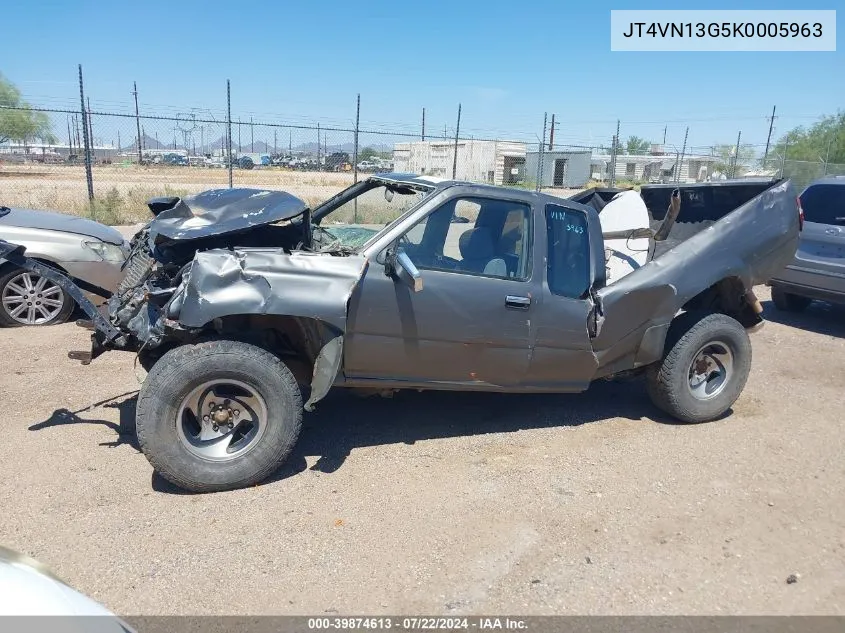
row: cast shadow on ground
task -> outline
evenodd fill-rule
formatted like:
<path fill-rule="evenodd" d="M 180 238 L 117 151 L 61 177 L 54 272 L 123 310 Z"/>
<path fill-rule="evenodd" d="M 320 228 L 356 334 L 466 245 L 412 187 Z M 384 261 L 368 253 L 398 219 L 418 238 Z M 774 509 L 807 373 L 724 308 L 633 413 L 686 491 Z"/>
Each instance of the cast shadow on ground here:
<path fill-rule="evenodd" d="M 521 430 L 577 426 L 618 417 L 633 420 L 649 420 L 663 424 L 677 424 L 674 420 L 654 407 L 647 396 L 643 379 L 624 381 L 597 381 L 583 394 L 508 394 L 434 391 L 424 392 L 409 391 L 397 393 L 391 398 L 376 396 L 364 398 L 339 388 L 319 403 L 314 413 L 306 413 L 299 441 L 285 464 L 266 484 L 293 476 L 308 468 L 306 457 L 318 457 L 310 469 L 329 474 L 338 470 L 355 448 L 393 444 L 412 445 L 419 441 L 474 435 L 517 432 Z M 33 431 L 64 424 L 102 424 L 114 430 L 118 438 L 104 446 L 129 445 L 139 451 L 135 431 L 135 411 L 137 392 L 128 392 L 74 412 L 64 409 L 56 410 L 48 419 L 30 426 Z M 86 418 L 80 415 L 96 406 L 114 407 L 120 411 L 119 424 L 107 420 Z M 185 494 L 156 474 L 152 475 L 153 490 L 173 494 Z"/>
<path fill-rule="evenodd" d="M 766 320 L 811 332 L 845 339 L 845 306 L 831 304 L 819 301 L 814 301 L 804 310 L 800 312 L 789 312 L 778 310 L 771 301 L 763 301 L 762 304 L 764 309 L 763 316 Z"/>
<path fill-rule="evenodd" d="M 299 474 L 308 468 L 306 457 L 318 457 L 309 469 L 329 474 L 338 470 L 355 448 L 393 444 L 412 444 L 425 440 L 558 427 L 574 427 L 615 417 L 669 424 L 678 423 L 656 409 L 649 400 L 642 380 L 613 383 L 602 381 L 593 384 L 588 392 L 581 394 L 508 394 L 432 391 L 420 393 L 415 391 L 401 392 L 388 399 L 377 396 L 362 398 L 342 389 L 337 389 L 317 405 L 315 413 L 305 413 L 300 439 L 285 464 L 264 485 Z M 158 475 L 152 474 L 152 486 L 156 491 L 174 494 L 190 494 L 173 486 Z"/>
<path fill-rule="evenodd" d="M 57 409 L 45 420 L 35 423 L 27 428 L 31 431 L 38 431 L 46 428 L 70 424 L 97 424 L 106 426 L 115 432 L 116 437 L 113 441 L 101 443 L 100 446 L 113 447 L 128 445 L 140 452 L 135 431 L 135 410 L 138 391 L 132 391 L 97 402 L 74 412 L 65 408 Z M 99 406 L 117 409 L 119 413 L 119 422 L 117 423 L 108 420 L 83 417 L 79 415 Z"/>

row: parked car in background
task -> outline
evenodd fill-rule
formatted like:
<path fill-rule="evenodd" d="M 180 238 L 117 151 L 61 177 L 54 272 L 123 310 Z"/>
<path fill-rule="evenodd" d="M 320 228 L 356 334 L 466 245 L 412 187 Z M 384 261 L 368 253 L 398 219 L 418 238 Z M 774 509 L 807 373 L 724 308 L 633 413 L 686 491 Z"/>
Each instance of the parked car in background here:
<path fill-rule="evenodd" d="M 778 309 L 786 311 L 802 311 L 815 299 L 833 303 L 845 304 L 845 176 L 828 176 L 812 183 L 799 195 L 804 221 L 804 226 L 794 260 L 770 280 L 773 302 Z"/>
<path fill-rule="evenodd" d="M 4 207 L 0 207 L 0 238 L 26 247 L 26 253 L 43 263 L 60 270 L 99 289 L 86 291 L 87 296 L 97 304 L 116 288 L 123 275 L 121 267 L 128 254 L 128 244 L 117 230 L 92 220 L 53 212 Z M 46 277 L 35 272 L 21 269 L 5 259 L 0 258 L 0 326 L 51 325 L 66 321 L 75 309 L 75 301 L 65 290 Z"/>

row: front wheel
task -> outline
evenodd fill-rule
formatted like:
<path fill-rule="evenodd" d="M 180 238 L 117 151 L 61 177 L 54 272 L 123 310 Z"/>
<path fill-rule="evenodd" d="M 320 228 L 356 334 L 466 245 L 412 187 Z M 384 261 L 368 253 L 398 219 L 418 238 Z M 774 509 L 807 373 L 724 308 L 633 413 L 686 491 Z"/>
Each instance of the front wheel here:
<path fill-rule="evenodd" d="M 193 492 L 210 492 L 240 488 L 259 483 L 275 472 L 287 458 L 298 438 L 302 419 L 302 399 L 296 380 L 286 365 L 275 355 L 257 346 L 232 340 L 213 340 L 179 347 L 167 352 L 152 366 L 139 394 L 136 418 L 136 428 L 140 447 L 157 472 L 171 483 Z"/>
<path fill-rule="evenodd" d="M 739 322 L 725 314 L 684 313 L 673 322 L 668 333 L 663 359 L 648 368 L 647 375 L 648 393 L 654 404 L 663 411 L 684 422 L 702 422 L 716 419 L 725 413 L 735 402 L 744 388 L 750 371 L 752 354 L 751 345 L 747 332 Z"/>

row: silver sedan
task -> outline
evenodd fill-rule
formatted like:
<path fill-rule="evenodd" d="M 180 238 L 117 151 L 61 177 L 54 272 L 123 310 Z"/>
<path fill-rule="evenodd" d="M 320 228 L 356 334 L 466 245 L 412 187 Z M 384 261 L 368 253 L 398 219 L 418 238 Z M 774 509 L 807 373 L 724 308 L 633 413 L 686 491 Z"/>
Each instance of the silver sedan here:
<path fill-rule="evenodd" d="M 53 212 L 4 207 L 0 206 L 0 239 L 25 246 L 27 256 L 34 258 L 109 292 L 114 291 L 122 277 L 121 267 L 128 253 L 128 244 L 117 230 L 92 220 Z M 0 258 L 0 326 L 49 325 L 66 321 L 74 311 L 75 302 L 62 288 L 48 279 L 32 272 L 23 270 Z M 89 297 L 96 303 L 102 302 L 104 297 L 88 292 Z"/>

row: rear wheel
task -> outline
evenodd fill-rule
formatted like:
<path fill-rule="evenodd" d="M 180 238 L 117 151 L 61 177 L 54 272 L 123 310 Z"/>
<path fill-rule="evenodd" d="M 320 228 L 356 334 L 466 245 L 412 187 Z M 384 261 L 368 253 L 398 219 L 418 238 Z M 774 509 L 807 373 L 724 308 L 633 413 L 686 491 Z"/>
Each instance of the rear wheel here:
<path fill-rule="evenodd" d="M 811 299 L 798 295 L 787 293 L 777 286 L 772 286 L 771 291 L 772 300 L 776 308 L 782 311 L 800 312 L 807 308 L 811 302 Z"/>
<path fill-rule="evenodd" d="M 57 284 L 47 278 L 30 271 L 17 268 L 13 268 L 0 275 L 0 326 L 52 325 L 65 322 L 71 315 L 75 306 L 74 300 Z"/>
<path fill-rule="evenodd" d="M 259 483 L 276 471 L 288 456 L 298 438 L 302 417 L 302 401 L 299 388 L 291 372 L 278 357 L 257 346 L 232 340 L 213 340 L 175 348 L 164 354 L 151 368 L 141 390 L 137 407 L 136 426 L 140 447 L 158 473 L 173 484 L 192 492 L 208 492 L 239 488 Z"/>
<path fill-rule="evenodd" d="M 655 406 L 683 422 L 703 422 L 718 418 L 732 406 L 745 386 L 750 370 L 752 354 L 750 340 L 743 326 L 733 318 L 723 314 L 685 313 L 673 322 L 668 333 L 663 360 L 649 367 L 647 374 L 648 392 Z"/>

